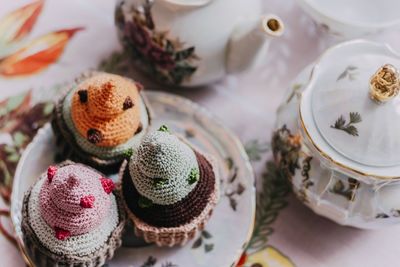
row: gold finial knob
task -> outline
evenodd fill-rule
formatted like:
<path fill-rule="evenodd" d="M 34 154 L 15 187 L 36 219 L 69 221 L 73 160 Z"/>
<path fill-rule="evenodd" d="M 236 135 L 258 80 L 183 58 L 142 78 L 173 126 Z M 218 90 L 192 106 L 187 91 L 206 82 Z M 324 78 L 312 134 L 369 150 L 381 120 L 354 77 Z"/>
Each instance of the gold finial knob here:
<path fill-rule="evenodd" d="M 370 82 L 370 95 L 371 99 L 372 99 L 378 103 L 382 103 L 386 102 L 395 97 L 399 93 L 400 89 L 399 71 L 392 65 L 386 64 L 377 70 L 378 71 L 371 77 Z"/>

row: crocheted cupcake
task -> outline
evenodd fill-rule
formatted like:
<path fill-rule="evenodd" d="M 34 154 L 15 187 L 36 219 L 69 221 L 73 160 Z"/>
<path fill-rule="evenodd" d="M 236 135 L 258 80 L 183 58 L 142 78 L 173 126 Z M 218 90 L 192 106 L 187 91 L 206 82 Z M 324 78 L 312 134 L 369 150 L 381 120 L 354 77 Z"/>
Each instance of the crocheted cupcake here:
<path fill-rule="evenodd" d="M 66 94 L 56 104 L 52 121 L 52 125 L 58 149 L 57 160 L 69 159 L 87 164 L 107 173 L 117 172 L 123 160 L 132 153 L 132 149 L 138 146 L 150 123 L 150 115 L 144 97 L 139 93 L 140 88 L 137 83 L 117 75 L 97 72 L 86 75 L 73 84 Z"/>
<path fill-rule="evenodd" d="M 135 234 L 150 243 L 155 243 L 159 246 L 167 246 L 182 245 L 195 236 L 196 231 L 203 228 L 219 198 L 219 176 L 215 161 L 189 146 L 185 141 L 168 132 L 167 127 L 163 126 L 159 130 L 146 135 L 135 154 L 122 165 L 120 172 L 123 196 L 129 216 L 135 227 Z"/>
<path fill-rule="evenodd" d="M 21 225 L 26 249 L 29 255 L 37 266 L 101 266 L 114 255 L 114 250 L 121 245 L 121 236 L 125 221 L 125 215 L 119 196 L 113 192 L 114 184 L 111 179 L 106 178 L 100 173 L 84 165 L 69 162 L 65 162 L 57 166 L 50 166 L 46 173 L 42 174 L 38 181 L 24 196 Z"/>

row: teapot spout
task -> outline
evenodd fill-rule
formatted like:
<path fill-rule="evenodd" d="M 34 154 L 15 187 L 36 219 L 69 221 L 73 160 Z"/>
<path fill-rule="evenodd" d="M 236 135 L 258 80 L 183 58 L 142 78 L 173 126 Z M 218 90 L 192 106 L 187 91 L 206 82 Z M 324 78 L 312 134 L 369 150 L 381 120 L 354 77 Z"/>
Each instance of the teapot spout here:
<path fill-rule="evenodd" d="M 267 53 L 270 42 L 273 38 L 281 36 L 284 30 L 284 25 L 279 17 L 272 15 L 264 15 L 261 19 L 246 21 L 235 28 L 232 34 L 228 44 L 226 60 L 226 66 L 228 73 L 236 73 L 255 66 L 258 62 L 258 59 L 263 59 L 265 54 Z"/>

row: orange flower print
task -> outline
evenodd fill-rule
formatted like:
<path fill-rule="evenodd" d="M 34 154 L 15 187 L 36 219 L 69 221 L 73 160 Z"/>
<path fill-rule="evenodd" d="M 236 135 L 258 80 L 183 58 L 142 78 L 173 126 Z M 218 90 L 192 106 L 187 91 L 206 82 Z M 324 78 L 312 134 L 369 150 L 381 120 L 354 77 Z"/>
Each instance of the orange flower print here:
<path fill-rule="evenodd" d="M 0 60 L 0 75 L 5 76 L 16 76 L 33 74 L 42 70 L 57 61 L 69 40 L 76 32 L 82 30 L 82 28 L 75 28 L 71 29 L 67 29 L 47 34 L 35 39 L 9 56 Z"/>
<path fill-rule="evenodd" d="M 43 0 L 39 0 L 22 7 L 10 13 L 3 17 L 0 21 L 0 41 L 6 43 L 10 43 L 22 40 L 26 35 L 30 33 L 40 13 L 41 13 L 44 2 Z"/>
<path fill-rule="evenodd" d="M 82 27 L 73 28 L 60 30 L 45 34 L 28 41 L 23 41 L 32 30 L 42 10 L 44 4 L 44 0 L 39 0 L 20 8 L 8 14 L 0 19 L 0 76 L 7 77 L 15 77 L 34 74 L 44 70 L 57 61 L 62 54 L 66 46 L 75 33 L 83 29 Z"/>
<path fill-rule="evenodd" d="M 250 254 L 243 253 L 236 267 L 296 267 L 291 260 L 274 247 L 269 246 L 264 249 L 254 253 Z"/>

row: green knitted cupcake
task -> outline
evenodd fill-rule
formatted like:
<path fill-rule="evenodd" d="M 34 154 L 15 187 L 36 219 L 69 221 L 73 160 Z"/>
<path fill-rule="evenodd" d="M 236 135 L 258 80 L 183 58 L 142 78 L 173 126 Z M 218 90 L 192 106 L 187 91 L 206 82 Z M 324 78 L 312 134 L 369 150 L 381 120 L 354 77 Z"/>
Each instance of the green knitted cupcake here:
<path fill-rule="evenodd" d="M 189 194 L 195 187 L 197 183 L 197 179 L 193 179 L 192 173 L 199 174 L 199 166 L 195 155 L 192 149 L 186 144 L 182 142 L 174 135 L 161 131 L 157 131 L 148 135 L 132 158 L 132 163 L 129 167 L 133 182 L 139 193 L 144 197 L 156 204 L 165 205 L 173 204 L 179 201 Z"/>
<path fill-rule="evenodd" d="M 170 133 L 166 127 L 162 126 L 160 130 L 147 134 L 143 139 L 141 144 L 128 163 L 122 166 L 121 170 L 123 195 L 130 215 L 135 225 L 136 235 L 143 236 L 146 241 L 153 242 L 161 246 L 172 246 L 178 244 L 183 244 L 193 236 L 197 229 L 201 228 L 209 217 L 213 208 L 216 204 L 218 199 L 218 172 L 213 160 L 196 151 L 185 141 Z"/>

